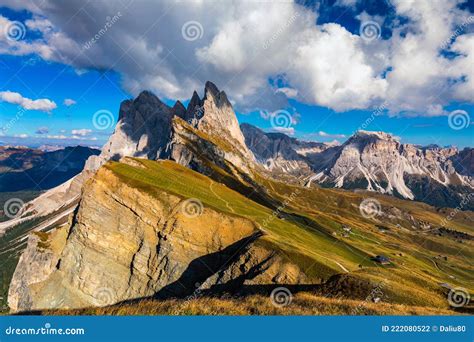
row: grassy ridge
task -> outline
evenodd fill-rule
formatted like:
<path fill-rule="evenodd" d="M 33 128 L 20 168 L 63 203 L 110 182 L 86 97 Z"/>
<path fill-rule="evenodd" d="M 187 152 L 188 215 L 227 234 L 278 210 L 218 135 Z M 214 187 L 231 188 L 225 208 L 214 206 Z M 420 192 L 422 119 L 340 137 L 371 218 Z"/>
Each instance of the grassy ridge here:
<path fill-rule="evenodd" d="M 170 161 L 154 161 L 135 159 L 146 168 L 138 168 L 122 163 L 111 162 L 105 166 L 111 170 L 128 183 L 152 194 L 154 186 L 169 191 L 184 198 L 196 198 L 202 201 L 203 205 L 228 214 L 248 218 L 255 222 L 267 233 L 263 239 L 266 243 L 273 244 L 283 251 L 294 261 L 300 261 L 302 269 L 309 275 L 318 278 L 326 278 L 334 274 L 342 272 L 344 268 L 355 270 L 360 263 L 367 262 L 369 256 L 339 241 L 325 232 L 292 220 L 277 217 L 270 219 L 270 223 L 264 225 L 273 215 L 272 210 L 254 202 L 221 184 L 213 181 L 207 177 Z"/>
<path fill-rule="evenodd" d="M 255 295 L 234 298 L 230 297 L 197 297 L 191 300 L 166 300 L 162 301 L 152 300 L 145 300 L 135 303 L 115 305 L 103 308 L 93 308 L 77 310 L 48 310 L 40 313 L 44 315 L 152 315 L 451 315 L 455 312 L 449 310 L 422 306 L 410 306 L 397 304 L 375 303 L 338 298 L 329 298 L 303 292 L 294 294 L 291 302 L 287 306 L 277 307 L 273 305 L 269 296 Z"/>

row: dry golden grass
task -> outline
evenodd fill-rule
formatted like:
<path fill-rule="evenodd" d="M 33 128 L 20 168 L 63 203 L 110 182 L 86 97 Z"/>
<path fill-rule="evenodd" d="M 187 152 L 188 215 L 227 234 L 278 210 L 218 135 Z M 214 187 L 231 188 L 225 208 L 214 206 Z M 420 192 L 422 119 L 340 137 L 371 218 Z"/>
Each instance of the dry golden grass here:
<path fill-rule="evenodd" d="M 204 297 L 187 300 L 183 299 L 179 300 L 174 299 L 161 301 L 148 299 L 136 303 L 115 305 L 109 307 L 74 310 L 52 310 L 41 312 L 46 315 L 452 315 L 456 313 L 447 309 L 402 305 L 398 304 L 378 303 L 337 298 L 329 298 L 316 296 L 310 293 L 301 292 L 294 295 L 290 304 L 283 307 L 277 307 L 273 305 L 270 297 L 259 295 L 253 295 L 245 297 Z"/>

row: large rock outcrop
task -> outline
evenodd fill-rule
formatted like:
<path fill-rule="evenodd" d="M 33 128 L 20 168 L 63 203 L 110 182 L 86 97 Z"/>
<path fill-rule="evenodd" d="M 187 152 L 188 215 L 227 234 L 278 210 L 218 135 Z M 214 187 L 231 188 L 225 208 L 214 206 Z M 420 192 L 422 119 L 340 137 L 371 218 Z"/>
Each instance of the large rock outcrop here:
<path fill-rule="evenodd" d="M 157 187 L 146 188 L 131 179 L 127 180 L 113 172 L 106 164 L 85 184 L 80 204 L 69 225 L 47 234 L 32 235 L 15 272 L 9 291 L 9 306 L 15 311 L 51 308 L 74 308 L 107 305 L 127 300 L 152 296 L 187 296 L 197 288 L 232 287 L 243 284 L 299 283 L 306 278 L 297 266 L 285 261 L 273 250 L 255 244 L 263 233 L 254 222 L 242 217 L 227 214 L 208 206 L 202 207 L 173 193 Z M 134 166 L 137 173 L 143 166 L 131 159 L 121 160 Z"/>

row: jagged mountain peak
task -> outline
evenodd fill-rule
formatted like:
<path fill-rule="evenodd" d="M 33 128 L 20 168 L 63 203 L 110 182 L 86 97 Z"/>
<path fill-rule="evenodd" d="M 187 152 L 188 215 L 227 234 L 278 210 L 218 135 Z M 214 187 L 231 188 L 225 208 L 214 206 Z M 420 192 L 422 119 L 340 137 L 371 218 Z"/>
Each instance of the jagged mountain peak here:
<path fill-rule="evenodd" d="M 180 117 L 185 117 L 186 109 L 186 108 L 178 99 L 172 109 L 174 114 Z"/>
<path fill-rule="evenodd" d="M 228 107 L 232 107 L 231 103 L 230 102 L 227 97 L 226 93 L 224 91 L 220 91 L 215 84 L 209 81 L 207 81 L 205 85 L 204 100 L 203 98 L 204 101 L 213 99 L 218 107 L 222 107 L 226 106 Z"/>
<path fill-rule="evenodd" d="M 173 150 L 177 132 L 182 132 L 183 128 L 175 117 L 182 119 L 194 129 L 203 133 L 214 142 L 225 142 L 227 151 L 237 151 L 242 158 L 250 162 L 254 159 L 253 155 L 246 146 L 235 113 L 224 92 L 219 90 L 216 85 L 211 82 L 207 82 L 204 89 L 205 96 L 201 99 L 196 91 L 194 91 L 187 108 L 178 100 L 173 107 L 167 105 L 151 92 L 146 90 L 141 92 L 135 99 L 123 101 L 120 108 L 119 118 L 114 132 L 102 150 L 100 157 L 92 159 L 87 165 L 88 169 L 95 170 L 108 160 L 118 160 L 123 157 L 129 156 L 152 159 L 159 159 L 178 158 L 185 163 L 189 162 L 189 154 L 185 159 L 181 158 L 181 154 Z"/>
<path fill-rule="evenodd" d="M 159 97 L 152 92 L 148 90 L 144 90 L 134 99 L 133 100 L 133 104 L 138 105 L 142 105 L 154 108 L 161 109 L 166 109 L 170 110 L 171 108 L 162 101 L 159 98 Z"/>
<path fill-rule="evenodd" d="M 320 152 L 328 147 L 326 144 L 322 143 L 302 141 L 281 133 L 269 133 L 265 132 L 259 128 L 247 123 L 242 123 L 241 128 L 244 135 L 246 144 L 254 154 L 259 162 L 268 170 L 277 173 L 288 173 L 294 176 L 300 176 L 306 173 L 311 172 L 311 168 L 309 158 L 314 154 Z"/>
<path fill-rule="evenodd" d="M 201 100 L 197 92 L 195 91 L 194 91 L 186 109 L 187 113 L 194 113 L 195 110 L 201 106 Z"/>
<path fill-rule="evenodd" d="M 357 130 L 348 140 L 348 142 L 358 141 L 365 140 L 377 140 L 392 141 L 396 141 L 400 140 L 392 134 L 381 131 L 375 131 Z"/>
<path fill-rule="evenodd" d="M 205 86 L 205 94 L 207 94 L 209 92 L 214 95 L 216 95 L 220 92 L 218 88 L 214 83 L 210 81 L 206 81 Z"/>

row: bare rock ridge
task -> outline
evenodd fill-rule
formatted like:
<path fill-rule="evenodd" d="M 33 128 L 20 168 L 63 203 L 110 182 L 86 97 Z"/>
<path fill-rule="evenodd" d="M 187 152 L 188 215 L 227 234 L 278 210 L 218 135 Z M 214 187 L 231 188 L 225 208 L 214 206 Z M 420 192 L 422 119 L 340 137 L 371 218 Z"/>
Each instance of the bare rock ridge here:
<path fill-rule="evenodd" d="M 18 217 L 18 222 L 45 215 L 70 213 L 67 224 L 35 226 L 17 266 L 9 287 L 8 304 L 13 311 L 104 306 L 145 297 L 185 297 L 197 290 L 237 290 L 245 286 L 275 286 L 281 284 L 315 284 L 327 274 L 334 274 L 330 258 L 323 255 L 324 263 L 317 262 L 317 272 L 310 275 L 308 265 L 314 265 L 320 253 L 312 253 L 311 248 L 328 249 L 336 256 L 338 247 L 350 263 L 346 267 L 336 260 L 337 271 L 350 272 L 349 265 L 357 266 L 369 255 L 350 248 L 326 231 L 299 214 L 291 215 L 276 204 L 282 195 L 267 191 L 256 179 L 264 180 L 265 172 L 301 184 L 366 189 L 413 199 L 423 199 L 428 192 L 432 197 L 424 200 L 451 205 L 464 198 L 468 190 L 472 193 L 471 163 L 466 161 L 470 152 L 434 147 L 422 148 L 400 142 L 387 133 L 360 131 L 340 146 L 301 141 L 282 134 L 266 133 L 249 125 L 240 126 L 226 94 L 207 81 L 202 100 L 195 91 L 186 109 L 178 100 L 172 108 L 146 90 L 136 98 L 122 102 L 115 131 L 98 156 L 90 157 L 82 173 L 60 186 L 44 194 L 29 204 L 29 217 Z M 250 193 L 262 196 L 262 202 L 251 197 Z M 307 193 L 308 189 L 292 187 Z"/>
<path fill-rule="evenodd" d="M 93 169 L 110 160 L 118 160 L 122 157 L 129 156 L 151 159 L 151 160 L 168 159 L 176 154 L 172 142 L 176 129 L 177 122 L 174 118 L 179 118 L 195 129 L 212 137 L 223 139 L 230 142 L 232 146 L 246 158 L 253 160 L 252 154 L 247 148 L 235 114 L 225 92 L 221 91 L 211 82 L 205 84 L 204 98 L 202 100 L 195 91 L 186 109 L 179 101 L 172 107 L 167 106 L 149 91 L 144 91 L 135 99 L 122 102 L 115 131 L 103 148 L 100 157 L 90 159 L 88 166 Z"/>
<path fill-rule="evenodd" d="M 403 198 L 422 201 L 435 206 L 456 207 L 463 201 L 463 210 L 474 208 L 474 199 L 470 195 L 474 186 L 474 179 L 472 175 L 472 148 L 459 151 L 455 148 L 441 148 L 437 146 L 421 147 L 410 144 L 402 144 L 390 134 L 382 132 L 358 131 L 340 146 L 328 146 L 305 154 L 301 153 L 301 142 L 297 144 L 289 137 L 284 138 L 280 132 L 278 140 L 270 133 L 264 133 L 257 128 L 241 125 L 248 145 L 260 163 L 280 173 L 296 174 L 291 165 L 299 166 L 294 168 L 306 178 L 306 185 L 317 184 L 327 187 L 334 187 L 348 189 L 363 189 L 397 196 Z M 258 143 L 265 140 L 265 145 Z"/>

